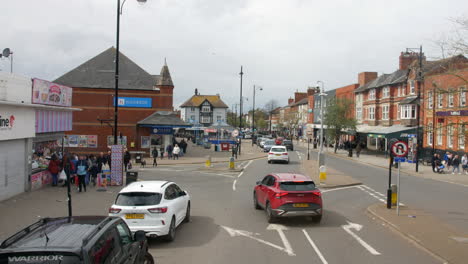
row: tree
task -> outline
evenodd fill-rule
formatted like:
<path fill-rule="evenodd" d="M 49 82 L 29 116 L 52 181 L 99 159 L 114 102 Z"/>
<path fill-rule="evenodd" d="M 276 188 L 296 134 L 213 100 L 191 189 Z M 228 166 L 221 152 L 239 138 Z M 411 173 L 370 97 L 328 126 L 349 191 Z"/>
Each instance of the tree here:
<path fill-rule="evenodd" d="M 327 133 L 329 137 L 334 139 L 336 143 L 335 144 L 334 152 L 336 153 L 338 145 L 336 144 L 339 140 L 340 136 L 346 131 L 352 130 L 356 130 L 357 121 L 352 117 L 350 117 L 348 110 L 353 108 L 352 107 L 353 102 L 351 100 L 344 98 L 335 98 L 328 103 L 326 109 L 324 116 L 324 123 L 327 127 Z"/>
<path fill-rule="evenodd" d="M 439 39 L 435 40 L 433 43 L 441 49 L 442 58 L 446 58 L 448 56 L 453 56 L 461 54 L 466 56 L 468 53 L 468 17 L 458 17 L 456 18 L 452 18 L 450 19 L 453 25 L 453 29 L 440 36 Z"/>

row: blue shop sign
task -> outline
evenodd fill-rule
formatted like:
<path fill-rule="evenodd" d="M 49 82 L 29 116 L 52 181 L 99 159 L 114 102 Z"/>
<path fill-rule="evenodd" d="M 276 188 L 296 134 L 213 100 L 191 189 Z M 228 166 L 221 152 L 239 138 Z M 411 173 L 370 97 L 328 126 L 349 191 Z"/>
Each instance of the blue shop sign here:
<path fill-rule="evenodd" d="M 151 134 L 164 135 L 172 135 L 173 133 L 173 128 L 171 127 L 152 127 L 151 130 Z"/>
<path fill-rule="evenodd" d="M 131 97 L 130 97 L 118 97 L 118 106 L 121 107 L 125 107 L 144 108 L 151 108 L 152 106 L 152 98 Z"/>

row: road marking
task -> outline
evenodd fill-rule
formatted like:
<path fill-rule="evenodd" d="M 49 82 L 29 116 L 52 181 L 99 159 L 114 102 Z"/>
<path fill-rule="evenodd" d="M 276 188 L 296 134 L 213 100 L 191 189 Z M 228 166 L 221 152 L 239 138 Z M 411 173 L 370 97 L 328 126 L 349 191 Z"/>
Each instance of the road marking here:
<path fill-rule="evenodd" d="M 386 201 L 387 197 L 385 195 L 381 193 L 376 191 L 370 187 L 365 185 L 361 185 L 363 186 L 359 186 L 359 190 L 360 189 L 365 192 L 366 192 L 371 196 L 375 198 L 381 202 L 386 204 L 388 202 Z M 400 202 L 400 205 L 402 206 L 406 205 Z"/>
<path fill-rule="evenodd" d="M 357 185 L 353 186 L 350 186 L 338 188 L 335 188 L 326 190 L 322 190 L 321 193 L 325 193 L 333 191 L 343 190 L 344 189 L 359 188 L 360 186 L 361 185 Z"/>
<path fill-rule="evenodd" d="M 302 230 L 308 241 L 319 257 L 323 264 L 328 264 L 328 263 L 316 245 L 310 237 L 306 230 L 304 229 L 302 229 Z"/>
<path fill-rule="evenodd" d="M 243 236 L 249 238 L 250 238 L 256 241 L 264 244 L 284 252 L 288 254 L 290 256 L 295 256 L 294 252 L 289 252 L 287 249 L 267 241 L 259 238 L 255 237 L 252 232 L 242 230 L 238 230 L 225 226 L 220 226 L 228 232 L 231 237 L 239 236 Z"/>
<path fill-rule="evenodd" d="M 242 173 L 241 171 L 237 177 L 238 178 L 239 178 L 243 175 L 244 171 L 242 171 Z"/>
<path fill-rule="evenodd" d="M 247 164 L 247 165 L 244 166 L 244 171 L 253 161 L 254 160 L 250 160 Z"/>
<path fill-rule="evenodd" d="M 341 227 L 354 238 L 367 250 L 372 254 L 375 255 L 382 255 L 371 246 L 363 240 L 357 235 L 353 232 L 352 233 L 351 229 L 356 229 L 354 230 L 359 231 L 361 230 L 363 226 L 359 224 L 346 221 L 349 223 L 346 225 L 342 225 Z"/>
<path fill-rule="evenodd" d="M 232 186 L 233 191 L 236 191 L 236 185 L 237 179 L 235 179 Z"/>
<path fill-rule="evenodd" d="M 283 231 L 286 230 L 288 230 L 288 228 L 282 225 L 274 224 L 270 224 L 267 228 L 267 230 L 276 230 L 278 233 L 289 256 L 293 256 L 295 255 L 293 250 L 290 244 Z"/>
<path fill-rule="evenodd" d="M 251 164 L 253 160 L 251 160 L 243 167 L 243 171 L 239 173 L 240 174 L 236 177 L 239 178 L 243 175 L 246 168 Z M 238 179 L 234 180 L 232 188 L 234 192 L 235 190 L 236 192 L 236 186 L 237 180 Z"/>

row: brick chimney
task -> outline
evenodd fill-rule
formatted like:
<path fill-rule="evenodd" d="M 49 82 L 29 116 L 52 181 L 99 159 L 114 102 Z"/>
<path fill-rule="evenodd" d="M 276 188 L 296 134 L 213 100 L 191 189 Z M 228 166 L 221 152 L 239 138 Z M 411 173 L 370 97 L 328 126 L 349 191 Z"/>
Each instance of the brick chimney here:
<path fill-rule="evenodd" d="M 305 92 L 295 92 L 294 97 L 294 102 L 297 102 L 307 97 L 307 93 Z"/>
<path fill-rule="evenodd" d="M 399 57 L 399 69 L 402 70 L 406 70 L 413 61 L 418 60 L 418 53 L 414 52 L 401 52 L 400 56 Z"/>
<path fill-rule="evenodd" d="M 293 98 L 289 98 L 288 101 L 288 105 L 292 103 L 294 103 L 294 99 Z"/>
<path fill-rule="evenodd" d="M 359 86 L 362 86 L 371 81 L 375 80 L 378 76 L 377 72 L 362 72 L 358 74 L 358 80 Z"/>
<path fill-rule="evenodd" d="M 314 95 L 315 93 L 315 89 L 311 88 L 308 88 L 307 92 L 307 96 L 309 97 Z"/>

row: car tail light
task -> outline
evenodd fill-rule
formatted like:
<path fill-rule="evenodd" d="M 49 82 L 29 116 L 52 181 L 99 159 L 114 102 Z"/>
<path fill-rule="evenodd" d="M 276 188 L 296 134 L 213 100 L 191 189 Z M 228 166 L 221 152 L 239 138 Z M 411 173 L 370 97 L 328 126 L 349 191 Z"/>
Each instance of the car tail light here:
<path fill-rule="evenodd" d="M 151 208 L 147 210 L 151 213 L 166 213 L 168 209 L 167 207 L 161 207 L 157 208 Z"/>
<path fill-rule="evenodd" d="M 288 153 L 281 153 L 284 155 L 288 155 Z"/>
<path fill-rule="evenodd" d="M 109 208 L 109 213 L 114 214 L 116 214 L 120 212 L 122 210 L 118 208 L 111 208 L 113 207 Z"/>
<path fill-rule="evenodd" d="M 275 153 L 270 152 L 267 154 L 272 155 Z"/>
<path fill-rule="evenodd" d="M 321 197 L 321 192 L 319 191 L 313 191 L 312 194 L 317 195 L 315 196 Z"/>
<path fill-rule="evenodd" d="M 285 192 L 278 192 L 280 193 L 276 193 L 275 196 L 275 197 L 279 199 L 283 196 L 287 195 L 289 193 Z"/>

